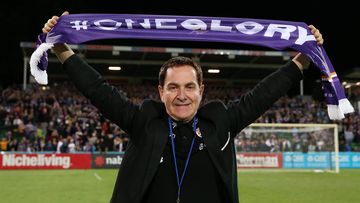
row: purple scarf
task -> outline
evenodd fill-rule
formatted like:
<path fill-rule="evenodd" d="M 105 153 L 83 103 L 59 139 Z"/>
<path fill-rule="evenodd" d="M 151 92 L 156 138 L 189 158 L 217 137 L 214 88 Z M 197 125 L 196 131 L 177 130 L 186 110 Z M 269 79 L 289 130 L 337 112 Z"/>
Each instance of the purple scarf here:
<path fill-rule="evenodd" d="M 328 107 L 329 118 L 335 120 L 344 118 L 344 114 L 355 111 L 346 97 L 343 88 L 329 59 L 323 47 L 316 44 L 316 39 L 310 32 L 307 25 L 301 22 L 296 22 L 238 18 L 203 17 L 193 16 L 128 15 L 124 14 L 73 14 L 61 16 L 56 26 L 46 35 L 39 35 L 38 42 L 38 47 L 32 55 L 30 60 L 31 72 L 39 84 L 47 84 L 47 76 L 46 72 L 47 64 L 47 56 L 46 51 L 52 47 L 56 43 L 62 43 L 77 44 L 93 40 L 104 39 L 125 38 L 146 39 L 169 40 L 204 41 L 213 42 L 241 43 L 269 47 L 278 50 L 289 48 L 299 51 L 307 55 L 320 70 L 323 76 L 322 81 L 324 94 Z"/>

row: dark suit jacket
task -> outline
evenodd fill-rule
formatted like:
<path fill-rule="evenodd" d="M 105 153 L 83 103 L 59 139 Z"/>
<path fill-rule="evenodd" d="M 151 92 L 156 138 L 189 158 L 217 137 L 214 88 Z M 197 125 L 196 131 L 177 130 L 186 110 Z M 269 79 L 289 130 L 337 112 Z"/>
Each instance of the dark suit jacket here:
<path fill-rule="evenodd" d="M 162 154 L 168 138 L 167 116 L 164 104 L 158 101 L 146 100 L 139 106 L 130 103 L 122 91 L 110 86 L 100 75 L 78 56 L 74 55 L 64 63 L 64 68 L 77 87 L 100 111 L 103 115 L 126 131 L 130 137 L 130 142 L 122 162 L 117 178 L 111 201 L 113 203 L 139 203 L 147 190 L 157 169 Z M 297 83 L 302 77 L 301 72 L 293 62 L 289 63 L 264 79 L 253 89 L 238 100 L 226 105 L 220 101 L 213 101 L 200 107 L 197 114 L 199 120 L 198 124 L 211 159 L 220 175 L 232 203 L 239 202 L 237 183 L 237 174 L 236 157 L 233 138 L 245 127 L 253 122 L 269 108 L 277 100 L 286 93 L 293 83 Z"/>

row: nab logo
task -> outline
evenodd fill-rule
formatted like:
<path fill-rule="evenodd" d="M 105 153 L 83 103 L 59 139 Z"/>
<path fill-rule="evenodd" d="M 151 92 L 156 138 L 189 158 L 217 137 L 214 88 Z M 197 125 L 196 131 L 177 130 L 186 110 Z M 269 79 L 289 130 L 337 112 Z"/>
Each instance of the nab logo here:
<path fill-rule="evenodd" d="M 105 162 L 103 157 L 101 156 L 97 156 L 94 161 L 96 166 L 101 167 L 102 165 L 103 167 Z"/>

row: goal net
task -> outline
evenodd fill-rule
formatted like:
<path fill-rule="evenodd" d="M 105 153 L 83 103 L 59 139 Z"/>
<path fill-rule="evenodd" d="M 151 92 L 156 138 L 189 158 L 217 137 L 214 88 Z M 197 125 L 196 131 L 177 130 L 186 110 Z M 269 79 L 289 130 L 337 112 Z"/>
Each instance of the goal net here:
<path fill-rule="evenodd" d="M 249 126 L 239 133 L 235 140 L 235 145 L 237 153 L 237 164 L 238 168 L 262 168 L 285 169 L 308 169 L 316 171 L 330 171 L 338 173 L 339 169 L 338 136 L 337 124 L 309 124 L 259 123 L 254 123 Z"/>

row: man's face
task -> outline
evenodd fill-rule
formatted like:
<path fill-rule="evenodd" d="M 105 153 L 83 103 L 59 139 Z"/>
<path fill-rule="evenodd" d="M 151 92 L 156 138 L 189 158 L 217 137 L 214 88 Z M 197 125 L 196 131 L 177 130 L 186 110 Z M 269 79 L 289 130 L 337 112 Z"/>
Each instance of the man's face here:
<path fill-rule="evenodd" d="M 182 121 L 187 122 L 193 118 L 196 113 L 201 101 L 204 87 L 203 84 L 199 85 L 197 80 L 195 68 L 187 65 L 181 66 L 167 69 L 166 75 L 163 88 L 160 86 L 158 87 L 161 100 L 165 105 L 167 113 L 174 119 L 178 121 Z"/>

